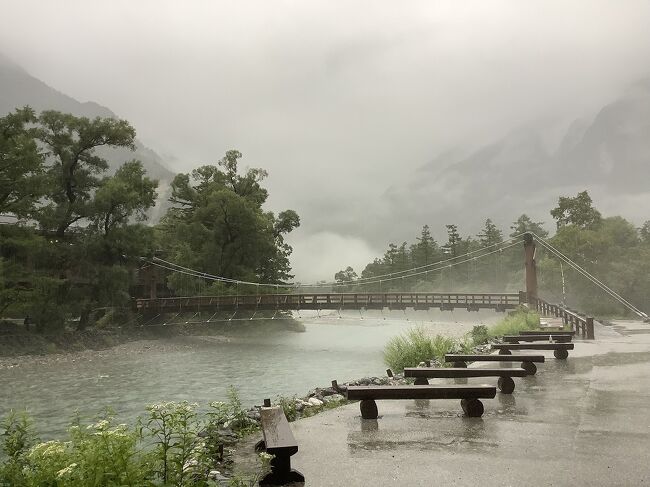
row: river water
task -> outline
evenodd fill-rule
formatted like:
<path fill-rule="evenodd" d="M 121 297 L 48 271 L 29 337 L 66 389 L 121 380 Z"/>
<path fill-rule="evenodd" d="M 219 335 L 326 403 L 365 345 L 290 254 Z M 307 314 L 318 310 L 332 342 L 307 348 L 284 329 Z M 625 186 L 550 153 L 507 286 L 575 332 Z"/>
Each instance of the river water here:
<path fill-rule="evenodd" d="M 33 359 L 20 359 L 0 369 L 0 418 L 11 409 L 26 409 L 34 421 L 38 432 L 43 439 L 58 437 L 66 430 L 76 412 L 85 420 L 92 420 L 108 406 L 121 421 L 130 422 L 143 413 L 145 405 L 157 402 L 187 400 L 205 406 L 211 401 L 225 400 L 230 384 L 236 388 L 244 405 L 261 404 L 263 399 L 284 395 L 303 395 L 316 386 L 325 387 L 335 378 L 340 382 L 365 377 L 386 374 L 381 352 L 388 339 L 416 325 L 423 326 L 432 334 L 461 336 L 477 324 L 491 324 L 503 316 L 496 313 L 441 312 L 440 311 L 378 312 L 356 313 L 300 316 L 306 331 L 301 333 L 281 330 L 266 331 L 262 326 L 250 326 L 242 333 L 235 324 L 221 337 L 183 337 L 131 343 L 103 351 L 91 351 Z"/>

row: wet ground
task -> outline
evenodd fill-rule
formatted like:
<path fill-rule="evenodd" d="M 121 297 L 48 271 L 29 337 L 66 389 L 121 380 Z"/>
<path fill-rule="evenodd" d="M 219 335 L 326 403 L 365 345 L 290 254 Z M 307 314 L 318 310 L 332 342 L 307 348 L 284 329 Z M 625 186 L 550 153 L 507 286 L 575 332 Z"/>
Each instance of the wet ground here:
<path fill-rule="evenodd" d="M 650 324 L 627 321 L 608 326 L 596 325 L 596 340 L 591 342 L 576 340 L 576 348 L 566 361 L 555 360 L 552 353 L 545 353 L 548 362 L 540 365 L 536 376 L 517 379 L 513 396 L 498 394 L 495 399 L 484 400 L 485 412 L 482 418 L 464 418 L 458 400 L 417 401 L 378 401 L 379 420 L 362 420 L 356 403 L 291 424 L 300 450 L 291 463 L 306 476 L 308 486 L 417 486 L 421 485 L 544 486 L 549 485 L 634 486 L 650 484 Z M 470 379 L 470 383 L 491 383 L 484 379 Z"/>

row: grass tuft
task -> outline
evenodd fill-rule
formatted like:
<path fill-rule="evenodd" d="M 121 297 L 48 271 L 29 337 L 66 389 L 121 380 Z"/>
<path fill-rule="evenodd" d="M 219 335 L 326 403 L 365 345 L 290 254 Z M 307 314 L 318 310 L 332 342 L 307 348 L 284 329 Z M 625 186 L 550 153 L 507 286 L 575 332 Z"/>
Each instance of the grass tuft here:
<path fill-rule="evenodd" d="M 384 360 L 387 365 L 395 371 L 400 371 L 407 367 L 415 367 L 421 362 L 435 358 L 442 359 L 446 353 L 449 353 L 458 346 L 457 342 L 452 338 L 439 335 L 432 337 L 428 335 L 423 327 L 414 327 L 402 334 L 394 337 L 389 340 L 384 349 Z"/>
<path fill-rule="evenodd" d="M 507 335 L 517 334 L 521 331 L 539 329 L 540 321 L 540 317 L 538 313 L 524 309 L 519 309 L 511 313 L 498 323 L 487 330 L 490 337 L 497 337 Z"/>

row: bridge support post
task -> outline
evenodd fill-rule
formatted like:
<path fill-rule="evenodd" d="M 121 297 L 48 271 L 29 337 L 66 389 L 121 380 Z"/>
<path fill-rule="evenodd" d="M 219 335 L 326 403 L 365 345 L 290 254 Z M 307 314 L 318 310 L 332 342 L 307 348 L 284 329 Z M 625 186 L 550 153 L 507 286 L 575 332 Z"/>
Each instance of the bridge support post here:
<path fill-rule="evenodd" d="M 587 317 L 586 320 L 586 338 L 591 340 L 595 339 L 594 330 L 594 321 L 593 317 Z"/>
<path fill-rule="evenodd" d="M 537 284 L 536 263 L 535 258 L 536 248 L 532 233 L 526 233 L 524 236 L 525 270 L 527 301 L 532 310 L 536 308 L 538 295 Z"/>

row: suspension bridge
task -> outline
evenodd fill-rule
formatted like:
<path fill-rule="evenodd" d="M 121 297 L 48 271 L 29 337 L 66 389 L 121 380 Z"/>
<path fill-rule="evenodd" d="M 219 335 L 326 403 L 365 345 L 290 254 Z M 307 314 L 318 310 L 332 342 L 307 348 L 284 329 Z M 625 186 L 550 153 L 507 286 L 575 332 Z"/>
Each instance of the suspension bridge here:
<path fill-rule="evenodd" d="M 647 315 L 594 276 L 574 262 L 545 240 L 531 233 L 524 233 L 502 242 L 433 263 L 392 273 L 348 281 L 311 284 L 297 284 L 252 282 L 216 276 L 186 267 L 158 258 L 144 259 L 143 281 L 150 297 L 135 299 L 134 306 L 137 312 L 144 315 L 163 315 L 167 313 L 180 313 L 225 312 L 251 311 L 350 310 L 427 310 L 435 308 L 445 311 L 460 309 L 475 311 L 486 309 L 502 312 L 524 305 L 537 310 L 545 316 L 560 318 L 586 336 L 593 338 L 593 319 L 544 300 L 538 296 L 536 256 L 536 243 L 551 255 L 567 265 L 632 312 L 647 320 Z M 523 244 L 526 290 L 515 293 L 433 292 L 391 291 L 347 292 L 352 287 L 373 286 L 381 288 L 385 284 L 404 283 L 406 279 L 425 275 L 489 257 Z M 204 295 L 160 297 L 156 295 L 161 275 L 159 271 L 184 275 L 194 279 L 228 284 L 236 288 L 254 286 L 255 293 L 208 296 Z M 336 292 L 338 288 L 346 292 Z"/>

